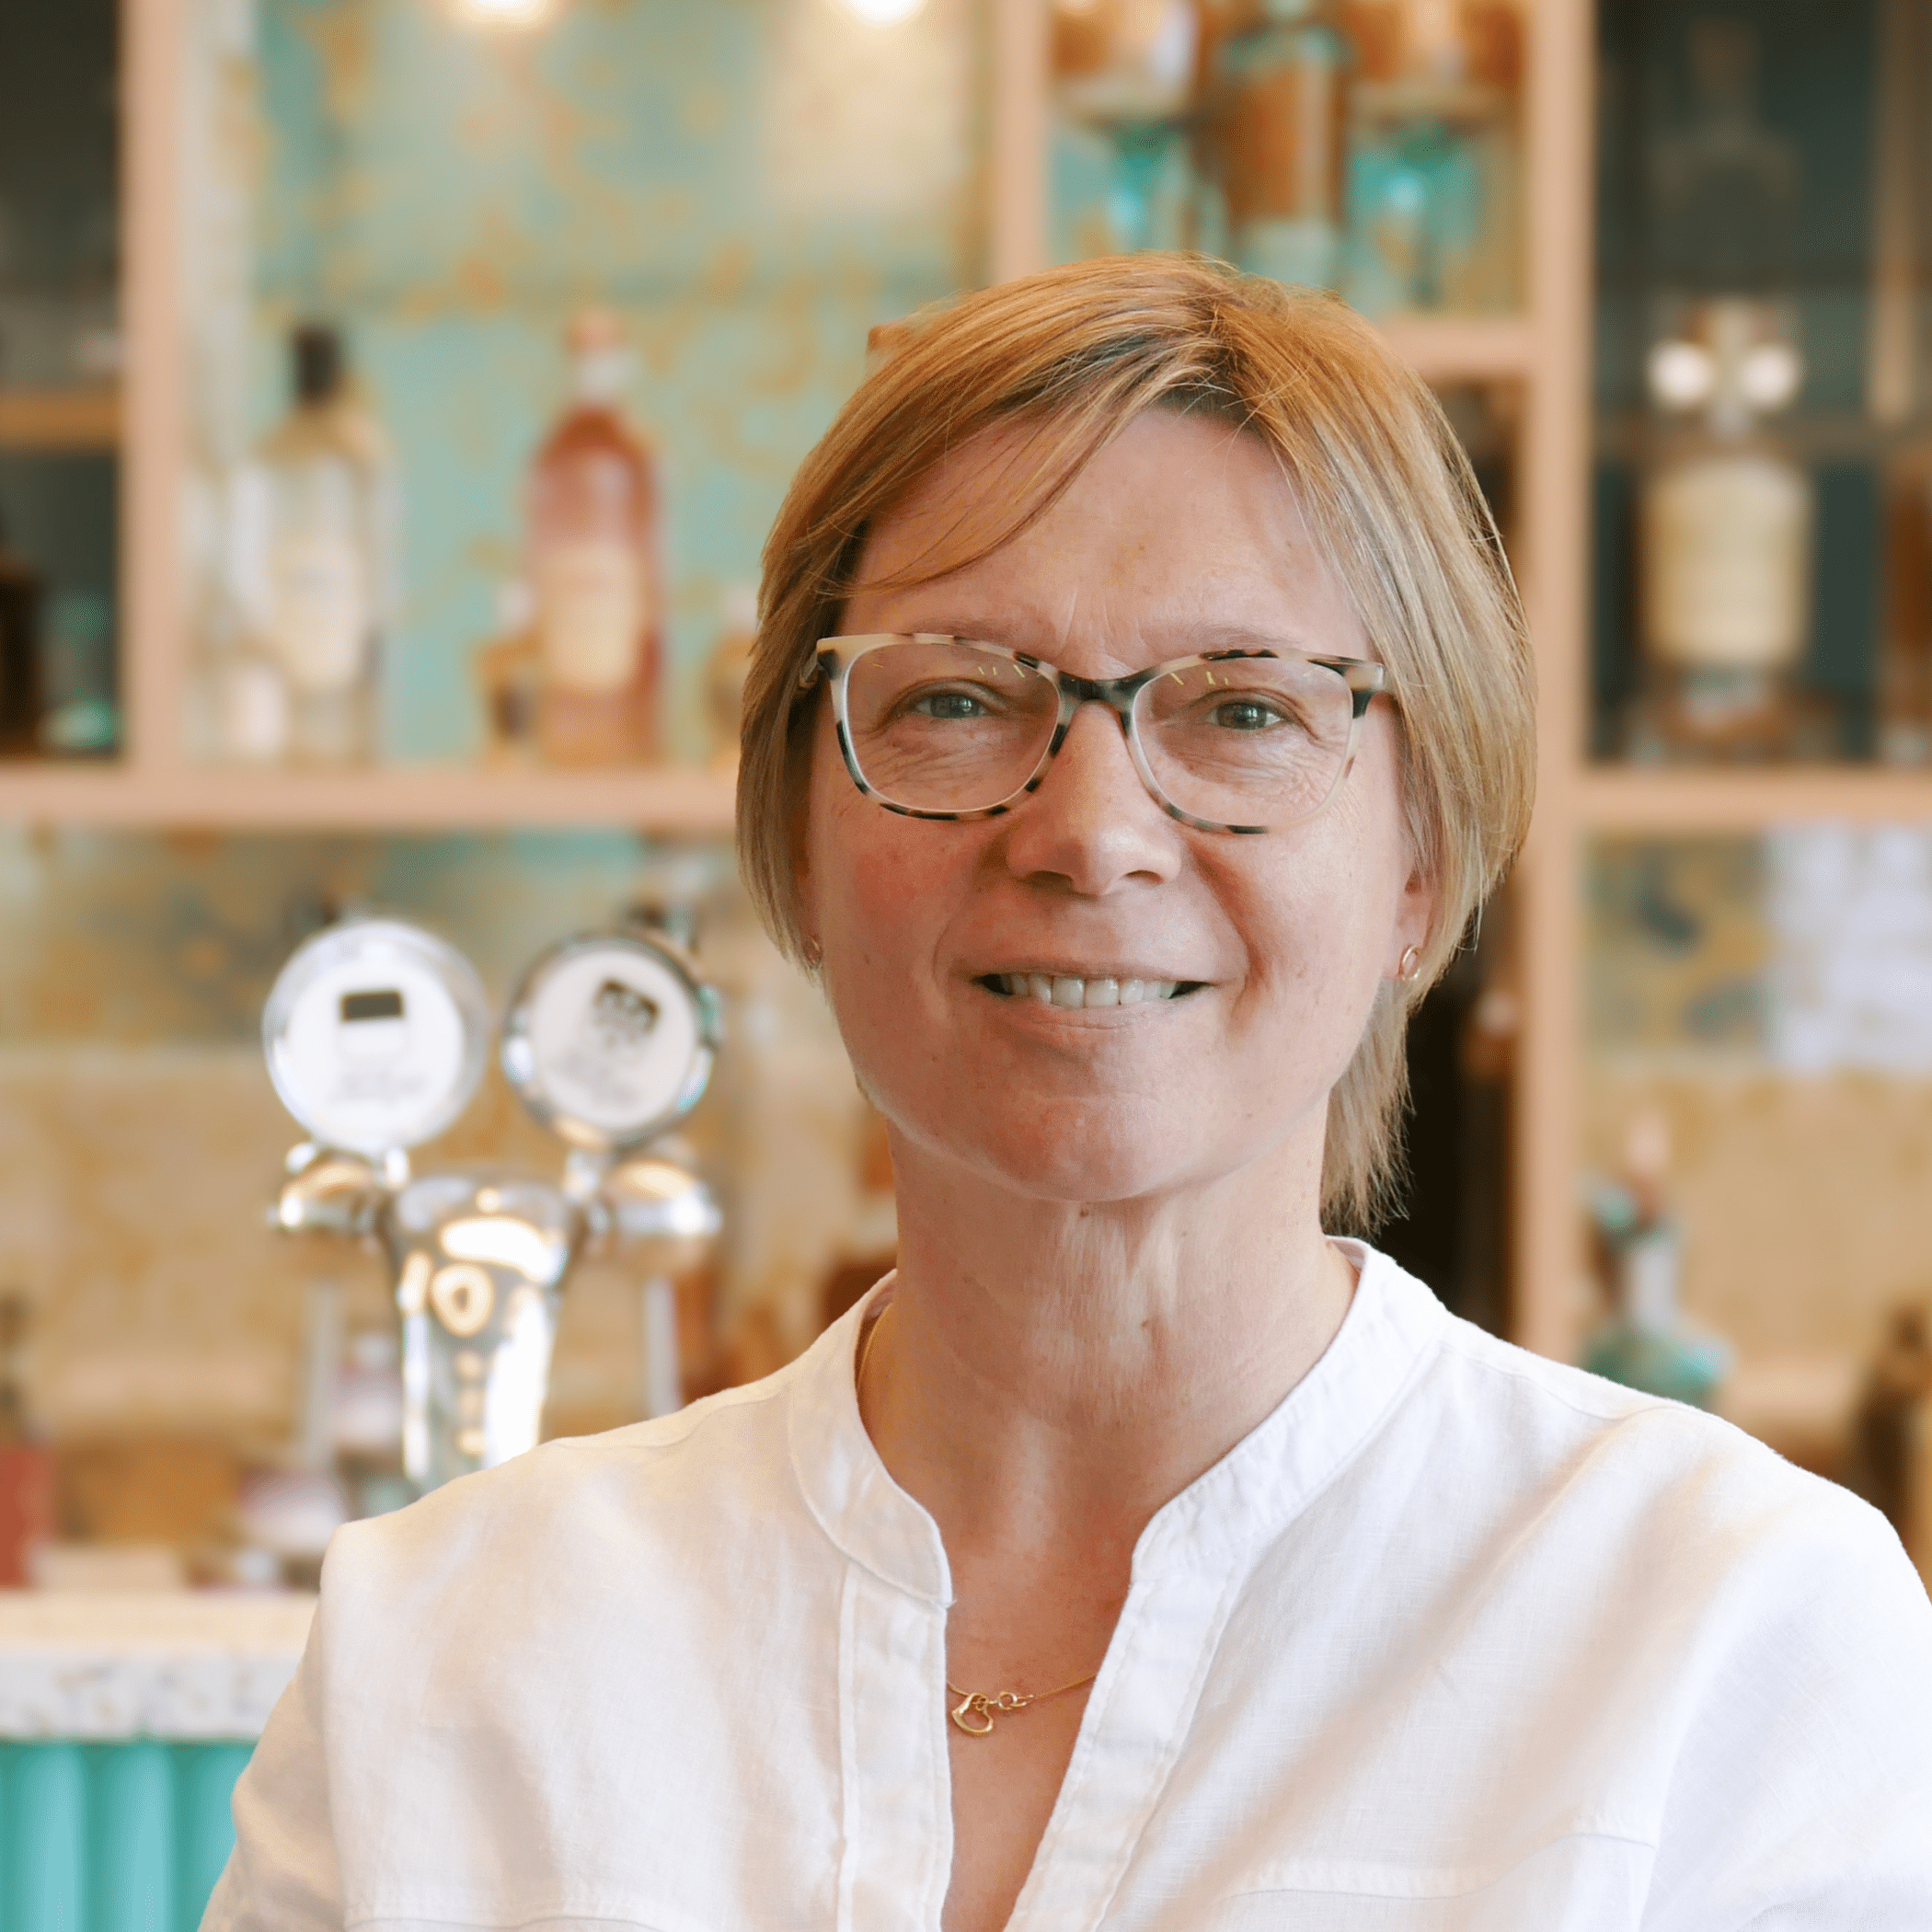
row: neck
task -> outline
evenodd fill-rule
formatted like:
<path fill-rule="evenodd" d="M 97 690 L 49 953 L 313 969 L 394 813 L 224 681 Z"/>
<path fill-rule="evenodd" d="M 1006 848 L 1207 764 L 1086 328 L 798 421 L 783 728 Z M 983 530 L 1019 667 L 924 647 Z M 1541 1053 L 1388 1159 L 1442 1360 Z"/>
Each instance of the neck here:
<path fill-rule="evenodd" d="M 1145 1522 L 1254 1429 L 1321 1357 L 1347 1310 L 1353 1272 L 1318 1227 L 1320 1140 L 1288 1146 L 1237 1174 L 1155 1198 L 1113 1203 L 1067 1203 L 1024 1197 L 894 1137 L 901 1253 L 892 1318 L 876 1336 L 861 1405 L 868 1427 L 892 1477 L 935 1516 L 958 1578 L 973 1553 L 1085 1547 L 1122 1571 Z"/>

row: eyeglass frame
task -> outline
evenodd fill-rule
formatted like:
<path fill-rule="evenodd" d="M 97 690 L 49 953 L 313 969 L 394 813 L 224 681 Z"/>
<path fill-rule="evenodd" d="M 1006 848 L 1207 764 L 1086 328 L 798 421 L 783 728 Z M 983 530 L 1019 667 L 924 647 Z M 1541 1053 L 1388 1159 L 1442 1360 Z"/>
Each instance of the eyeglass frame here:
<path fill-rule="evenodd" d="M 1150 796 L 1171 818 L 1195 830 L 1248 835 L 1292 829 L 1319 817 L 1339 792 L 1351 769 L 1369 702 L 1386 690 L 1386 668 L 1376 661 L 1267 649 L 1233 649 L 1172 659 L 1117 679 L 1094 680 L 1077 676 L 1036 655 L 981 639 L 940 633 L 883 633 L 822 638 L 798 680 L 799 691 L 810 690 L 822 675 L 831 691 L 837 740 L 845 769 L 859 792 L 897 815 L 941 822 L 971 822 L 1003 815 L 1041 787 L 1080 708 L 1087 703 L 1102 703 L 1116 715 L 1134 768 Z M 1352 698 L 1349 736 L 1335 780 L 1319 803 L 1303 815 L 1272 826 L 1209 821 L 1184 811 L 1166 795 L 1149 766 L 1133 714 L 1139 692 L 1160 676 L 1202 665 L 1251 660 L 1281 661 L 1294 658 L 1341 675 Z M 856 662 L 878 650 L 905 642 L 961 645 L 1013 661 L 1046 677 L 1059 696 L 1059 715 L 1039 761 L 1028 779 L 1003 799 L 987 806 L 954 811 L 918 809 L 887 798 L 866 778 L 853 749 L 846 703 L 847 683 Z"/>

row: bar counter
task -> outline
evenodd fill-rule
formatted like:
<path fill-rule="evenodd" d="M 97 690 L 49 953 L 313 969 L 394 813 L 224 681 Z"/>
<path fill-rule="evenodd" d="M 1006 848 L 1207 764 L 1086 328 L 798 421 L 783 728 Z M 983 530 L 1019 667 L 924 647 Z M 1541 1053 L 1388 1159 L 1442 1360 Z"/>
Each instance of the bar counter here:
<path fill-rule="evenodd" d="M 0 1592 L 0 1932 L 192 1932 L 233 1841 L 229 1797 L 269 1712 L 296 1668 L 315 1606 L 312 1596 L 174 1593 L 111 1594 Z"/>

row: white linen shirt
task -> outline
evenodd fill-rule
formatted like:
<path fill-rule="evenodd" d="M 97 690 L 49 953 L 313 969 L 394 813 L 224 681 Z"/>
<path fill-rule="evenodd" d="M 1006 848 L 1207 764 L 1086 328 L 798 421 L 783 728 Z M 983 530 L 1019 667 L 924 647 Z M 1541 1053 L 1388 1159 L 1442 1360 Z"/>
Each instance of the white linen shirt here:
<path fill-rule="evenodd" d="M 1352 1307 L 1325 1357 L 1262 1424 L 1153 1519 L 1011 1932 L 1922 1932 L 1932 1924 L 1932 1605 L 1882 1518 L 1719 1421 L 1523 1353 L 1455 1319 L 1387 1259 L 1363 1249 Z M 852 1370 L 861 1308 L 781 1374 L 650 1423 L 547 1446 L 337 1535 L 307 1654 L 235 1795 L 238 1843 L 203 1922 L 215 1932 L 470 1927 L 724 1932 L 763 1927 L 937 1928 L 951 1859 L 945 1658 L 949 1565 L 933 1520 L 890 1479 L 858 1419 Z"/>

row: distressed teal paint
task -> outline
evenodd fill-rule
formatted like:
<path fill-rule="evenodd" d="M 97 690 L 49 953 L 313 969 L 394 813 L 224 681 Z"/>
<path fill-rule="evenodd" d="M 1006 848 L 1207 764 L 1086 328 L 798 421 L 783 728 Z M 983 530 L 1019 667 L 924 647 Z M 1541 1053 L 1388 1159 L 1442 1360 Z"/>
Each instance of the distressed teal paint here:
<path fill-rule="evenodd" d="M 866 330 L 979 279 L 982 235 L 969 183 L 931 209 L 792 215 L 771 207 L 769 135 L 759 110 L 786 17 L 826 0 L 564 0 L 551 24 L 531 36 L 477 33 L 435 0 L 258 0 L 257 63 L 266 147 L 259 195 L 257 416 L 270 421 L 283 395 L 282 333 L 296 315 L 325 314 L 345 324 L 366 387 L 396 442 L 403 494 L 406 596 L 386 668 L 386 732 L 395 756 L 459 756 L 476 750 L 483 725 L 468 664 L 492 629 L 498 586 L 518 568 L 522 476 L 563 394 L 562 329 L 572 309 L 595 300 L 620 313 L 638 352 L 630 413 L 660 449 L 667 477 L 667 643 L 684 674 L 672 700 L 676 748 L 688 756 L 706 750 L 694 671 L 717 638 L 722 589 L 756 579 L 759 548 L 791 472 L 862 374 Z"/>
<path fill-rule="evenodd" d="M 247 1742 L 186 1742 L 134 1739 L 114 1743 L 0 1742 L 0 1932 L 193 1932 L 233 1844 L 232 1790 L 254 1747 Z"/>
<path fill-rule="evenodd" d="M 730 852 L 722 845 L 661 850 L 625 832 L 549 830 L 396 838 L 298 835 L 178 841 L 139 834 L 70 829 L 48 839 L 0 827 L 0 897 L 11 942 L 0 950 L 0 1046 L 84 1041 L 128 1045 L 254 1041 L 270 985 L 297 942 L 336 913 L 362 905 L 428 922 L 475 961 L 495 997 L 502 998 L 541 949 L 576 931 L 606 925 L 638 901 L 698 895 L 730 873 Z M 676 889 L 667 886 L 666 864 L 675 866 Z"/>

